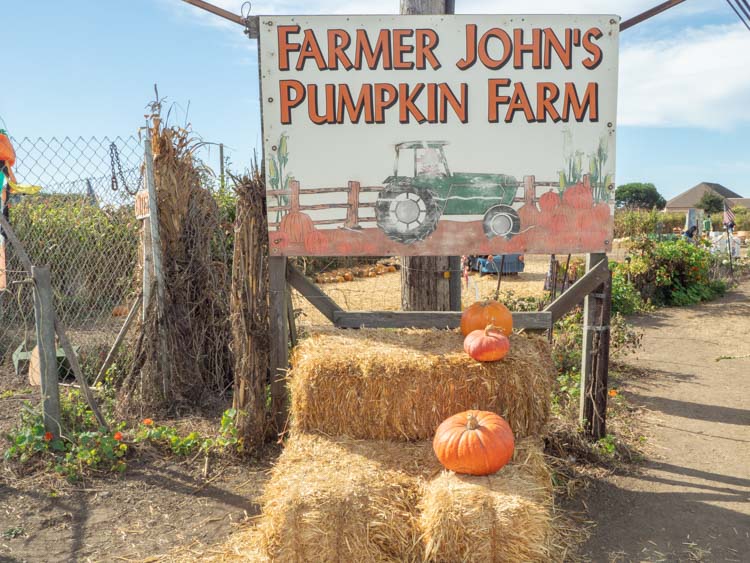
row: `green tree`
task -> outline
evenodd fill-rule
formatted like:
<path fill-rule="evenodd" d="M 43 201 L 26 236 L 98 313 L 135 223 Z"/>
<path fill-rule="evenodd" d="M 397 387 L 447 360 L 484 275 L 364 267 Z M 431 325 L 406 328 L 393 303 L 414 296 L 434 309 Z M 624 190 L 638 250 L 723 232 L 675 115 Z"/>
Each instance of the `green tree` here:
<path fill-rule="evenodd" d="M 616 206 L 621 208 L 642 209 L 662 209 L 666 206 L 666 201 L 659 193 L 653 183 L 628 183 L 617 187 L 615 194 Z"/>
<path fill-rule="evenodd" d="M 703 209 L 708 215 L 721 212 L 724 206 L 724 198 L 712 191 L 706 191 L 703 195 L 696 206 L 699 209 Z"/>

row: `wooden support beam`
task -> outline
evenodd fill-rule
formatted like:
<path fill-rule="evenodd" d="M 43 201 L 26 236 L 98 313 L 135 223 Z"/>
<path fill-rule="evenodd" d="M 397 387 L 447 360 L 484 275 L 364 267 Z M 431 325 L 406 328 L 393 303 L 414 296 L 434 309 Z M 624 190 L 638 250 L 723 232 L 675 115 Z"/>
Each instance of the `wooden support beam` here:
<path fill-rule="evenodd" d="M 286 257 L 276 257 L 272 256 L 269 260 L 269 292 L 270 342 L 270 369 L 271 407 L 277 432 L 281 434 L 285 425 L 287 414 L 287 403 L 285 381 L 289 361 L 288 348 L 289 329 L 287 307 L 287 272 L 288 266 Z"/>
<path fill-rule="evenodd" d="M 370 312 L 358 311 L 339 311 L 334 313 L 334 324 L 339 328 L 348 328 L 352 329 L 363 328 L 455 328 L 460 326 L 461 313 L 452 311 L 438 312 L 379 311 Z M 513 312 L 513 318 L 514 328 L 530 330 L 548 330 L 552 325 L 552 315 L 548 312 Z"/>
<path fill-rule="evenodd" d="M 586 422 L 583 429 L 592 439 L 598 440 L 606 436 L 606 422 L 608 390 L 608 370 L 609 364 L 611 300 L 612 276 L 611 271 L 603 286 L 603 297 L 599 299 L 601 306 L 594 339 L 595 343 L 593 347 L 594 359 L 592 370 L 592 376 L 588 385 L 587 396 L 584 415 Z"/>
<path fill-rule="evenodd" d="M 158 205 L 154 171 L 154 161 L 150 133 L 145 137 L 144 146 L 145 179 L 148 192 L 149 206 L 149 217 L 151 237 L 151 251 L 156 289 L 156 302 L 158 333 L 158 367 L 161 377 L 163 398 L 168 402 L 171 398 L 171 387 L 169 363 L 167 344 L 165 336 L 166 332 L 165 328 L 166 318 L 165 310 L 166 304 L 166 285 L 163 267 L 163 253 L 160 232 Z"/>
<path fill-rule="evenodd" d="M 69 364 L 85 398 L 100 426 L 108 430 L 108 426 L 86 381 L 74 350 L 67 337 L 64 327 L 56 316 L 54 323 L 59 342 L 64 351 Z"/>
<path fill-rule="evenodd" d="M 220 17 L 244 27 L 246 35 L 250 38 L 258 38 L 258 16 L 251 16 L 243 17 L 234 13 L 214 5 L 203 0 L 182 0 L 185 2 Z"/>
<path fill-rule="evenodd" d="M 686 0 L 668 0 L 633 17 L 628 19 L 620 24 L 620 32 L 621 32 L 663 12 L 684 2 Z"/>
<path fill-rule="evenodd" d="M 34 310 L 39 363 L 39 368 L 42 402 L 42 410 L 45 430 L 57 437 L 62 433 L 60 409 L 58 367 L 56 354 L 55 331 L 55 316 L 50 271 L 48 267 L 40 267 L 32 266 L 31 271 L 34 284 Z"/>
<path fill-rule="evenodd" d="M 599 332 L 604 328 L 603 321 L 605 302 L 609 298 L 601 299 L 591 294 L 595 291 L 599 291 L 611 276 L 608 267 L 601 278 L 593 275 L 588 279 L 599 280 L 597 285 L 592 287 L 588 286 L 585 292 L 583 322 L 582 362 L 581 367 L 579 422 L 589 436 L 593 436 L 592 429 L 592 421 L 594 409 L 593 395 L 594 369 L 600 361 L 608 364 L 609 356 L 603 358 L 599 352 Z M 606 254 L 602 253 L 587 254 L 586 263 L 587 274 L 580 278 L 579 282 L 607 262 Z M 560 299 L 572 292 L 578 283 L 577 281 Z"/>
<path fill-rule="evenodd" d="M 343 312 L 343 309 L 339 306 L 326 294 L 313 283 L 308 280 L 305 276 L 290 263 L 287 265 L 287 280 L 290 285 L 299 292 L 319 311 L 331 322 L 335 322 L 335 314 L 339 312 Z"/>
<path fill-rule="evenodd" d="M 93 383 L 95 387 L 102 379 L 113 362 L 116 354 L 130 327 L 143 301 L 143 295 L 139 294 L 132 306 L 105 360 L 100 369 L 96 378 Z"/>
<path fill-rule="evenodd" d="M 580 304 L 588 294 L 600 287 L 609 274 L 609 268 L 606 254 L 598 254 L 593 254 L 587 255 L 587 272 L 573 284 L 567 291 L 562 294 L 545 308 L 544 311 L 550 312 L 552 316 L 552 323 L 554 323 L 571 310 Z M 594 263 L 589 264 L 589 260 L 595 260 Z"/>

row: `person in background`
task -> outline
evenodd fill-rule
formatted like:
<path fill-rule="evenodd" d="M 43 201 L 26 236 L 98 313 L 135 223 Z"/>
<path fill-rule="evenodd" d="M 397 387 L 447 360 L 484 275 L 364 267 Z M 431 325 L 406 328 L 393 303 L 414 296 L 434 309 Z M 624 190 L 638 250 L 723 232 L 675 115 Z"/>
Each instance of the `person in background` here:
<path fill-rule="evenodd" d="M 689 242 L 693 242 L 695 236 L 698 229 L 698 225 L 692 225 L 689 229 L 684 232 L 683 234 L 685 237 Z"/>

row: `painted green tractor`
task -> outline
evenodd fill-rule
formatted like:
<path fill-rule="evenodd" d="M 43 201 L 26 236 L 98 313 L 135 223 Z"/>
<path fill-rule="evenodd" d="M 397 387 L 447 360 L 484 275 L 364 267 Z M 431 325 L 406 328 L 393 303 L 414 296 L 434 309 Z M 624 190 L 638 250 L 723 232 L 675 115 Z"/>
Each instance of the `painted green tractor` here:
<path fill-rule="evenodd" d="M 407 244 L 423 240 L 433 233 L 442 215 L 460 216 L 469 221 L 472 216 L 482 216 L 484 232 L 489 239 L 499 236 L 510 238 L 521 230 L 519 215 L 512 206 L 519 185 L 514 177 L 501 174 L 450 172 L 444 151 L 445 141 L 414 141 L 395 145 L 396 155 L 393 175 L 384 180 L 385 188 L 379 194 L 375 207 L 376 220 L 379 228 L 392 240 Z"/>

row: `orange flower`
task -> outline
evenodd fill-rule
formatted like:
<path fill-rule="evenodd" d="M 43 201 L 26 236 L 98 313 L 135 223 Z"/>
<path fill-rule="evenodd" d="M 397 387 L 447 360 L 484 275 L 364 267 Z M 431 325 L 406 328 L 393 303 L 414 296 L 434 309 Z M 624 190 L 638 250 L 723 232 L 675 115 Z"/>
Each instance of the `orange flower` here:
<path fill-rule="evenodd" d="M 616 389 L 613 389 L 609 390 L 609 396 L 611 397 L 615 397 L 618 395 L 618 391 Z"/>
<path fill-rule="evenodd" d="M 123 438 L 122 433 L 118 431 L 119 432 L 115 432 L 113 436 L 114 440 L 119 441 L 121 441 Z"/>
<path fill-rule="evenodd" d="M 54 437 L 52 433 L 51 432 L 47 432 L 44 434 L 44 438 L 45 442 L 50 442 Z"/>
<path fill-rule="evenodd" d="M 146 418 L 142 421 L 144 425 L 151 426 L 154 424 L 153 420 L 149 418 Z"/>

